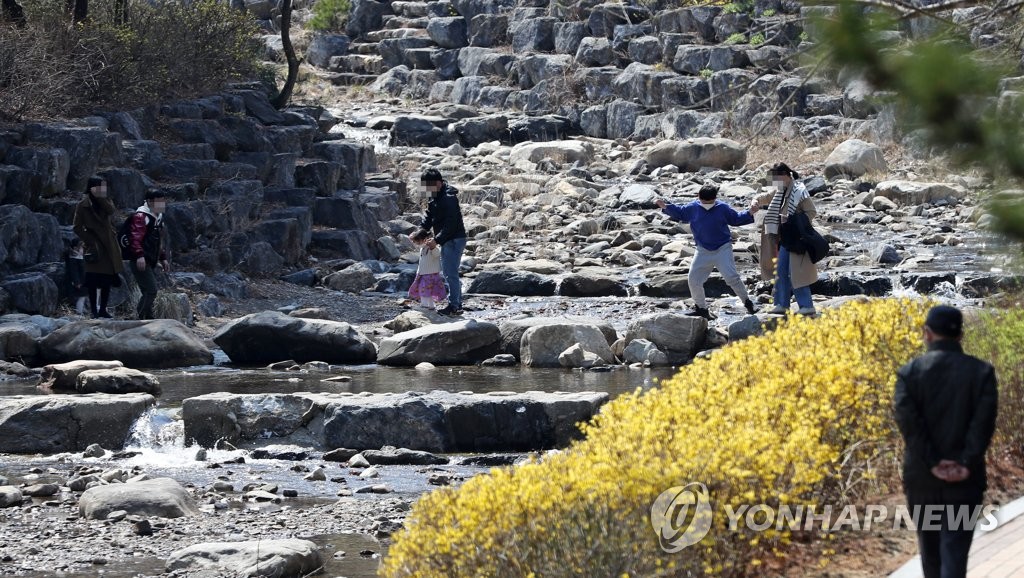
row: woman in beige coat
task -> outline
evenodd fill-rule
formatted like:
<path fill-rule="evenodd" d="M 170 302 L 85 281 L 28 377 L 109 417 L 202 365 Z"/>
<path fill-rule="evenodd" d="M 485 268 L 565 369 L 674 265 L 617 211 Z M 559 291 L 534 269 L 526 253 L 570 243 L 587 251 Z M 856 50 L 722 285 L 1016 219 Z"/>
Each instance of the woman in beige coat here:
<path fill-rule="evenodd" d="M 757 206 L 767 206 L 761 226 L 760 261 L 762 280 L 775 280 L 774 307 L 769 313 L 783 314 L 789 311 L 791 300 L 795 297 L 799 307 L 798 314 L 811 315 L 816 314 L 809 286 L 817 280 L 817 269 L 808 254 L 792 254 L 779 244 L 779 228 L 792 215 L 799 211 L 805 212 L 810 220 L 816 216 L 816 208 L 803 184 L 796 181 L 800 175 L 783 163 L 777 163 L 768 172 L 775 192 L 756 198 Z"/>
<path fill-rule="evenodd" d="M 111 287 L 121 286 L 120 275 L 124 268 L 120 248 L 117 242 L 115 229 L 110 220 L 116 209 L 108 197 L 106 181 L 98 177 L 90 177 L 85 198 L 78 204 L 74 215 L 73 228 L 76 235 L 85 243 L 85 277 L 84 284 L 88 289 L 88 295 L 93 318 L 110 318 L 107 308 Z"/>

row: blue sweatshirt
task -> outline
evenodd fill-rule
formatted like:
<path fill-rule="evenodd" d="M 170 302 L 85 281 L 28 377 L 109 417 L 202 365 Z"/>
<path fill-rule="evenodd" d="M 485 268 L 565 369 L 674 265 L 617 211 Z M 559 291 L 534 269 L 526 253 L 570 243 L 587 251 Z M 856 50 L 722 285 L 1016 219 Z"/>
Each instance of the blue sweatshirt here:
<path fill-rule="evenodd" d="M 754 223 L 754 218 L 749 211 L 738 212 L 727 204 L 717 201 L 711 209 L 706 209 L 702 207 L 699 201 L 693 201 L 685 205 L 668 204 L 662 211 L 673 219 L 685 223 L 689 223 L 697 245 L 701 248 L 713 251 L 732 241 L 728 226 L 739 226 Z"/>

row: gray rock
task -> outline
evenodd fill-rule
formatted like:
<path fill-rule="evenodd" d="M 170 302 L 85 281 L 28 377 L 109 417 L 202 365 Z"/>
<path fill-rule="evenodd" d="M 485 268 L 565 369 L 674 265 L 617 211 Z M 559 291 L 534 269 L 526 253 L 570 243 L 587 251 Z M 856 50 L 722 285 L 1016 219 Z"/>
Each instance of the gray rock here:
<path fill-rule="evenodd" d="M 746 49 L 736 46 L 724 46 L 684 45 L 677 48 L 672 65 L 677 72 L 690 75 L 700 75 L 704 70 L 717 71 L 722 71 L 730 69 L 743 67 L 747 62 Z"/>
<path fill-rule="evenodd" d="M 350 12 L 346 21 L 346 34 L 353 39 L 358 39 L 363 37 L 369 32 L 380 29 L 383 24 L 383 17 L 388 14 L 393 14 L 391 3 L 374 0 L 352 0 Z"/>
<path fill-rule="evenodd" d="M 348 54 L 350 40 L 348 36 L 337 34 L 315 34 L 306 52 L 306 60 L 313 65 L 324 69 L 328 68 L 331 58 L 337 56 L 342 56 Z"/>
<path fill-rule="evenodd" d="M 413 366 L 424 361 L 441 365 L 467 365 L 479 362 L 497 353 L 501 334 L 497 326 L 493 324 L 474 320 L 432 325 L 397 334 L 380 341 L 377 362 L 383 365 L 394 365 Z"/>
<path fill-rule="evenodd" d="M 637 119 L 644 113 L 644 107 L 639 104 L 622 100 L 616 100 L 607 105 L 607 137 L 611 139 L 622 138 L 628 138 L 633 135 Z"/>
<path fill-rule="evenodd" d="M 647 163 L 652 167 L 659 167 L 669 165 L 675 165 L 682 171 L 694 172 L 706 167 L 728 170 L 740 169 L 746 163 L 746 149 L 738 142 L 728 139 L 698 137 L 685 142 L 673 141 L 664 141 L 656 145 L 649 150 L 645 158 Z"/>
<path fill-rule="evenodd" d="M 648 315 L 632 321 L 628 324 L 625 338 L 628 343 L 635 339 L 647 339 L 668 356 L 671 363 L 680 358 L 689 358 L 696 352 L 703 342 L 708 328 L 707 321 L 703 318 L 671 313 L 659 313 Z"/>
<path fill-rule="evenodd" d="M 659 350 L 655 344 L 645 339 L 634 339 L 627 344 L 623 350 L 623 361 L 627 363 L 645 363 L 655 366 L 667 365 L 668 361 L 666 354 Z"/>
<path fill-rule="evenodd" d="M 537 142 L 524 142 L 513 147 L 509 157 L 509 164 L 514 165 L 519 161 L 526 161 L 532 163 L 538 163 L 545 159 L 550 159 L 561 164 L 570 164 L 578 162 L 588 164 L 594 159 L 594 148 L 592 144 L 586 142 L 571 140 L 563 141 Z"/>
<path fill-rule="evenodd" d="M 509 23 L 507 14 L 480 14 L 473 17 L 469 25 L 469 45 L 473 47 L 492 47 L 507 44 L 509 37 Z"/>
<path fill-rule="evenodd" d="M 53 483 L 45 483 L 43 484 L 36 484 L 30 485 L 22 489 L 22 495 L 30 497 L 49 497 L 57 495 L 60 491 L 60 485 Z"/>
<path fill-rule="evenodd" d="M 940 183 L 930 183 L 894 180 L 879 182 L 875 189 L 875 194 L 888 198 L 903 206 L 909 206 L 927 203 L 935 203 L 942 200 L 954 202 L 966 197 L 967 191 L 959 185 Z"/>
<path fill-rule="evenodd" d="M 375 359 L 376 353 L 373 343 L 348 323 L 322 320 L 296 318 L 278 312 L 266 311 L 236 319 L 221 327 L 213 336 L 213 340 L 236 363 L 266 363 L 293 358 L 296 362 L 316 361 L 341 364 L 355 364 L 371 362 Z"/>
<path fill-rule="evenodd" d="M 365 450 L 360 453 L 369 464 L 378 465 L 441 465 L 450 463 L 447 457 L 437 455 L 427 452 L 402 448 L 390 448 L 392 449 L 372 450 Z"/>
<path fill-rule="evenodd" d="M 0 325 L 0 359 L 35 359 L 38 354 L 38 339 L 43 335 L 39 327 L 33 324 L 24 322 L 5 322 Z"/>
<path fill-rule="evenodd" d="M 885 173 L 889 170 L 881 149 L 876 145 L 857 139 L 850 139 L 837 146 L 828 157 L 825 162 L 825 177 L 830 179 L 842 176 L 849 178 L 856 178 L 869 173 Z"/>
<path fill-rule="evenodd" d="M 82 451 L 91 444 L 97 443 L 104 447 L 115 449 L 122 448 L 134 423 L 156 401 L 151 395 L 143 394 L 109 395 L 85 395 L 11 396 L 0 398 L 0 453 L 40 453 L 45 454 Z"/>
<path fill-rule="evenodd" d="M 662 126 L 662 131 L 666 138 L 681 140 L 697 137 L 711 137 L 724 131 L 727 119 L 725 113 L 710 113 L 693 110 L 672 110 L 664 116 L 661 122 Z"/>
<path fill-rule="evenodd" d="M 628 296 L 628 287 L 624 280 L 603 272 L 583 270 L 569 275 L 562 280 L 559 286 L 558 294 L 563 296 L 580 297 Z"/>
<path fill-rule="evenodd" d="M 575 60 L 578 65 L 585 67 L 598 67 L 610 65 L 614 60 L 614 54 L 610 40 L 602 37 L 585 37 L 579 43 L 578 47 L 575 52 Z"/>
<path fill-rule="evenodd" d="M 447 17 L 445 18 L 431 18 L 427 26 L 427 31 L 431 39 L 438 45 L 444 48 L 454 49 L 464 47 L 468 45 L 468 26 L 465 18 L 459 17 Z"/>
<path fill-rule="evenodd" d="M 115 484 L 93 487 L 86 490 L 79 499 L 79 511 L 81 516 L 88 519 L 104 519 L 112 512 L 122 510 L 131 515 L 154 516 L 166 518 L 175 518 L 200 514 L 191 496 L 178 482 L 170 478 L 158 478 L 150 480 L 121 484 Z"/>
<path fill-rule="evenodd" d="M 110 369 L 88 369 L 78 374 L 77 381 L 77 389 L 79 393 L 104 393 L 108 394 L 145 393 L 159 395 L 160 391 L 159 380 L 151 374 L 128 368 L 121 367 Z"/>
<path fill-rule="evenodd" d="M 249 395 L 218 393 L 186 399 L 182 405 L 186 439 L 210 446 L 222 438 L 236 446 L 263 443 L 268 436 L 302 441 L 303 445 L 321 448 L 350 448 L 362 450 L 393 446 L 432 452 L 477 451 L 520 451 L 563 446 L 579 434 L 574 424 L 589 419 L 608 398 L 605 393 L 456 394 L 437 391 L 428 393 L 380 394 L 283 394 Z"/>
<path fill-rule="evenodd" d="M 14 204 L 0 205 L 0 266 L 6 265 L 13 269 L 21 269 L 35 266 L 40 263 L 49 263 L 61 260 L 62 246 L 59 224 L 53 215 L 32 212 L 28 207 Z M 18 308 L 46 309 L 56 305 L 48 303 L 53 290 L 44 280 L 35 278 L 36 273 L 26 273 L 19 275 L 8 275 L 1 281 L 0 285 L 16 284 L 19 294 L 18 301 L 24 301 L 22 305 L 14 304 Z M 34 297 L 26 293 L 30 289 L 44 291 L 44 297 Z M 7 188 L 8 193 L 13 190 L 9 184 Z"/>
<path fill-rule="evenodd" d="M 586 36 L 586 25 L 582 22 L 556 22 L 554 26 L 555 42 L 555 53 L 573 55 L 577 53 L 578 48 L 583 40 Z"/>
<path fill-rule="evenodd" d="M 634 184 L 626 187 L 619 195 L 618 200 L 620 205 L 627 207 L 634 207 L 644 209 L 649 209 L 657 207 L 656 202 L 661 196 L 655 188 L 648 185 Z"/>
<path fill-rule="evenodd" d="M 71 127 L 54 124 L 26 124 L 25 136 L 29 144 L 35 146 L 43 145 L 68 151 L 70 164 L 67 179 L 67 189 L 79 191 L 84 190 L 89 177 L 96 173 L 106 142 L 106 130 L 94 127 Z"/>
<path fill-rule="evenodd" d="M 53 315 L 58 306 L 59 292 L 56 284 L 48 275 L 41 273 L 21 273 L 23 274 L 7 275 L 0 283 L 0 287 L 10 295 L 11 305 L 18 311 L 31 314 Z"/>
<path fill-rule="evenodd" d="M 21 505 L 24 498 L 20 489 L 14 486 L 0 486 L 0 509 L 4 508 L 17 506 Z"/>
<path fill-rule="evenodd" d="M 527 271 L 484 271 L 478 274 L 468 288 L 466 293 L 483 294 L 494 294 L 524 296 L 551 296 L 555 294 L 556 288 L 556 280 Z"/>
<path fill-rule="evenodd" d="M 464 76 L 506 76 L 512 65 L 516 59 L 514 55 L 480 47 L 468 47 L 461 50 L 459 56 L 459 68 Z"/>
<path fill-rule="evenodd" d="M 752 315 L 748 315 L 738 321 L 729 324 L 728 331 L 728 337 L 729 341 L 734 341 L 763 334 L 764 329 L 762 321 L 756 316 Z"/>
<path fill-rule="evenodd" d="M 608 322 L 598 319 L 575 317 L 534 317 L 530 318 L 505 321 L 500 326 L 501 337 L 500 350 L 504 353 L 518 357 L 521 353 L 522 336 L 529 329 L 533 327 L 555 325 L 559 326 L 576 325 L 588 327 L 595 327 L 604 335 L 606 343 L 610 345 L 617 339 L 616 331 Z"/>
<path fill-rule="evenodd" d="M 559 356 L 573 345 L 580 345 L 583 351 L 593 353 L 606 363 L 614 363 L 615 359 L 603 333 L 597 327 L 575 324 L 556 325 L 552 324 L 529 327 L 521 337 L 520 358 L 524 365 L 534 367 L 557 367 L 561 365 Z"/>
<path fill-rule="evenodd" d="M 161 319 L 149 321 L 114 321 L 98 320 L 74 322 L 64 326 L 40 340 L 40 353 L 44 361 L 60 363 L 83 358 L 98 360 L 119 360 L 129 367 L 158 368 L 210 364 L 213 360 L 213 354 L 192 331 L 178 321 Z"/>
<path fill-rule="evenodd" d="M 871 249 L 870 256 L 873 262 L 881 264 L 896 264 L 901 262 L 902 260 L 896 248 L 889 244 L 881 243 L 876 245 Z"/>
<path fill-rule="evenodd" d="M 323 279 L 323 284 L 333 290 L 339 291 L 343 291 L 357 294 L 371 287 L 375 284 L 375 277 L 373 272 L 365 265 L 361 263 L 356 263 L 340 271 L 330 274 Z"/>
<path fill-rule="evenodd" d="M 512 49 L 514 53 L 519 54 L 530 52 L 554 51 L 555 46 L 554 25 L 558 20 L 552 17 L 538 17 L 516 22 L 509 27 L 512 38 Z"/>

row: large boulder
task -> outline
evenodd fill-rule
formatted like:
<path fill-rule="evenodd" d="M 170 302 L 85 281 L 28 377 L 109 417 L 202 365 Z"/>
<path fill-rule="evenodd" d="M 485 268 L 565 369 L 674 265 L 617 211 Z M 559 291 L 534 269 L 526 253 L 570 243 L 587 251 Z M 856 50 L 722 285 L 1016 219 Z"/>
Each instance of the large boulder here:
<path fill-rule="evenodd" d="M 97 320 L 75 322 L 64 326 L 40 340 L 40 354 L 45 362 L 58 363 L 81 359 L 106 360 L 118 360 L 128 367 L 157 368 L 179 367 L 212 364 L 213 354 L 192 331 L 178 321 L 163 319 L 147 321 L 119 321 Z"/>
<path fill-rule="evenodd" d="M 609 398 L 606 393 L 511 393 L 469 394 L 433 391 L 428 393 L 415 392 L 368 394 L 334 393 L 266 394 L 255 395 L 216 393 L 185 399 L 182 410 L 186 441 L 210 448 L 221 439 L 239 447 L 263 447 L 271 437 L 277 443 L 292 443 L 321 450 L 340 448 L 368 450 L 391 446 L 431 452 L 449 453 L 460 451 L 526 451 L 564 446 L 580 435 L 576 424 L 590 419 Z"/>
<path fill-rule="evenodd" d="M 343 291 L 351 293 L 359 293 L 364 290 L 368 289 L 374 285 L 376 281 L 373 271 L 363 263 L 356 263 L 348 267 L 327 276 L 323 279 L 323 284 L 333 290 L 338 291 Z"/>
<path fill-rule="evenodd" d="M 569 140 L 567 141 L 556 141 L 535 143 L 531 142 L 520 143 L 513 148 L 509 157 L 509 164 L 514 165 L 520 161 L 527 161 L 531 163 L 537 163 L 545 159 L 550 159 L 561 164 L 571 164 L 577 161 L 587 165 L 594 159 L 594 148 L 590 143 L 581 141 Z"/>
<path fill-rule="evenodd" d="M 497 353 L 501 336 L 498 326 L 491 323 L 472 320 L 432 325 L 393 335 L 380 341 L 377 362 L 383 365 L 396 365 L 413 366 L 421 362 L 449 365 L 467 365 L 474 364 L 490 357 Z"/>
<path fill-rule="evenodd" d="M 850 139 L 837 146 L 825 160 L 825 177 L 830 179 L 838 177 L 857 178 L 869 173 L 884 173 L 889 170 L 881 148 L 874 144 L 857 139 Z"/>
<path fill-rule="evenodd" d="M 746 148 L 739 143 L 730 139 L 700 137 L 682 141 L 669 140 L 660 142 L 648 151 L 645 159 L 650 167 L 655 168 L 675 164 L 681 171 L 694 172 L 706 167 L 727 170 L 741 169 L 746 162 Z"/>
<path fill-rule="evenodd" d="M 172 573 L 223 575 L 242 577 L 254 577 L 297 578 L 317 573 L 323 564 L 317 545 L 311 541 L 298 539 L 281 539 L 277 540 L 258 540 L 243 542 L 219 542 L 198 544 L 174 551 L 167 560 L 166 571 Z"/>
<path fill-rule="evenodd" d="M 110 394 L 143 393 L 158 395 L 160 391 L 160 385 L 158 379 L 153 375 L 129 368 L 120 367 L 108 369 L 91 369 L 83 371 L 78 375 L 76 386 L 79 393 L 103 393 Z"/>
<path fill-rule="evenodd" d="M 86 490 L 79 499 L 79 512 L 83 518 L 103 520 L 112 512 L 124 511 L 131 515 L 152 516 L 166 518 L 176 518 L 199 514 L 199 510 L 189 492 L 172 478 L 157 478 L 143 481 L 95 486 Z"/>
<path fill-rule="evenodd" d="M 652 270 L 647 272 L 647 279 L 638 286 L 639 292 L 642 296 L 656 297 L 689 297 L 690 293 L 687 274 L 674 270 Z"/>
<path fill-rule="evenodd" d="M 53 315 L 59 304 L 59 291 L 57 286 L 51 278 L 44 273 L 34 273 L 30 272 L 6 276 L 0 283 L 0 288 L 4 289 L 11 297 L 11 304 L 16 310 L 30 314 Z"/>
<path fill-rule="evenodd" d="M 0 205 L 0 268 L 6 271 L 6 267 L 17 269 L 32 267 L 39 264 L 60 261 L 63 246 L 59 223 L 54 215 L 32 212 L 28 207 L 18 204 Z M 8 201 L 12 191 L 9 184 L 7 189 Z M 31 301 L 31 296 L 25 295 L 31 304 L 39 301 Z M 10 278 L 4 278 L 5 285 Z M 0 178 L 4 174 L 0 170 Z"/>
<path fill-rule="evenodd" d="M 132 394 L 120 395 L 92 394 L 87 395 L 8 396 L 0 398 L 0 453 L 30 454 L 35 453 L 50 454 L 64 452 L 82 451 L 94 443 L 109 449 L 119 449 L 123 447 L 136 420 L 156 402 L 149 394 Z"/>
<path fill-rule="evenodd" d="M 529 328 L 523 334 L 521 339 L 520 356 L 523 365 L 535 367 L 557 367 L 561 365 L 559 359 L 560 354 L 576 344 L 580 345 L 584 351 L 595 354 L 606 363 L 615 363 L 615 358 L 607 341 L 601 331 L 592 326 L 572 324 L 564 325 L 542 325 Z"/>
<path fill-rule="evenodd" d="M 935 203 L 941 201 L 954 202 L 963 198 L 967 195 L 967 191 L 962 187 L 958 185 L 942 183 L 933 183 L 893 180 L 878 183 L 874 192 L 878 196 L 886 197 L 900 205 L 917 205 L 927 203 Z"/>
<path fill-rule="evenodd" d="M 340 364 L 355 364 L 373 362 L 376 356 L 374 345 L 361 333 L 348 323 L 327 320 L 295 318 L 275 311 L 264 311 L 233 320 L 219 329 L 213 336 L 213 341 L 224 350 L 234 363 L 268 363 L 290 359 L 300 362 L 317 361 Z"/>
<path fill-rule="evenodd" d="M 592 270 L 582 269 L 564 278 L 559 285 L 559 295 L 573 297 L 583 297 L 628 296 L 628 287 L 624 280 L 616 277 L 612 273 L 601 270 Z"/>
<path fill-rule="evenodd" d="M 522 337 L 530 328 L 544 326 L 580 326 L 597 328 L 601 332 L 609 346 L 619 338 L 613 326 L 606 321 L 594 318 L 574 317 L 531 317 L 522 319 L 516 319 L 503 322 L 500 326 L 501 338 L 500 348 L 502 353 L 514 355 L 518 358 L 521 352 Z"/>
<path fill-rule="evenodd" d="M 123 364 L 119 361 L 77 360 L 65 363 L 45 365 L 42 370 L 39 386 L 50 389 L 76 391 L 78 375 L 87 370 L 101 370 L 121 368 Z"/>
<path fill-rule="evenodd" d="M 652 343 L 668 356 L 670 362 L 674 363 L 687 360 L 695 354 L 703 343 L 708 329 L 708 324 L 704 318 L 673 313 L 657 313 L 633 320 L 628 324 L 625 339 L 627 344 L 636 339 L 644 339 Z"/>
<path fill-rule="evenodd" d="M 0 360 L 35 359 L 38 354 L 38 340 L 42 335 L 42 331 L 37 325 L 26 322 L 7 322 L 0 325 Z"/>
<path fill-rule="evenodd" d="M 18 487 L 7 485 L 0 485 L 0 509 L 4 508 L 17 506 L 21 505 L 24 499 L 22 492 Z"/>
<path fill-rule="evenodd" d="M 474 279 L 466 293 L 481 294 L 495 294 L 521 296 L 551 296 L 555 294 L 556 288 L 556 282 L 552 279 L 529 271 L 507 270 L 482 271 Z"/>

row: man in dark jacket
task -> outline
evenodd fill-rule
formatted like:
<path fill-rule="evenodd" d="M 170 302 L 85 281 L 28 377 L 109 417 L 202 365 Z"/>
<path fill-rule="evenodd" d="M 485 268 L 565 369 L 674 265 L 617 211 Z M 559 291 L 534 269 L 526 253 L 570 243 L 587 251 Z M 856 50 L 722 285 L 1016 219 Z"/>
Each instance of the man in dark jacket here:
<path fill-rule="evenodd" d="M 459 268 L 462 254 L 466 245 L 466 233 L 458 198 L 458 191 L 444 180 L 438 170 L 433 168 L 425 170 L 421 177 L 421 184 L 431 196 L 422 229 L 433 233 L 433 239 L 427 242 L 428 247 L 440 246 L 442 275 L 448 287 L 448 305 L 438 312 L 445 315 L 458 315 L 462 313 L 462 301 L 461 284 L 459 278 Z"/>
<path fill-rule="evenodd" d="M 994 433 L 997 411 L 997 384 L 994 369 L 990 364 L 964 353 L 960 345 L 963 317 L 957 308 L 937 305 L 928 312 L 924 329 L 924 338 L 928 351 L 898 370 L 894 403 L 895 417 L 905 442 L 903 482 L 909 508 L 917 521 L 919 547 L 925 578 L 950 578 L 966 576 L 968 554 L 972 542 L 974 526 L 987 485 L 985 455 Z M 941 512 L 937 522 L 928 516 L 928 511 Z M 955 520 L 960 512 L 966 512 L 966 519 Z"/>
<path fill-rule="evenodd" d="M 137 306 L 138 319 L 154 319 L 153 306 L 158 290 L 155 268 L 158 264 L 165 272 L 169 270 L 169 263 L 165 252 L 161 246 L 163 215 L 166 208 L 166 195 L 158 189 L 150 189 L 145 196 L 145 203 L 137 209 L 132 218 L 130 237 L 130 252 L 129 259 L 132 271 L 142 295 Z"/>

